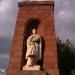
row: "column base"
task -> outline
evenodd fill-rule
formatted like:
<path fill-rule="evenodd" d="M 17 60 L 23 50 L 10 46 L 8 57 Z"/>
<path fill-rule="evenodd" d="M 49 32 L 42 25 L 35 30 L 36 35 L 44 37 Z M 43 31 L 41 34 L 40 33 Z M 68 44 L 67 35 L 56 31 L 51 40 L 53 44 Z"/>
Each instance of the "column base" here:
<path fill-rule="evenodd" d="M 31 66 L 25 66 L 27 65 L 23 66 L 23 72 L 25 70 L 29 70 L 34 71 L 32 70 L 36 71 L 39 71 L 40 70 L 40 66 L 39 65 Z"/>

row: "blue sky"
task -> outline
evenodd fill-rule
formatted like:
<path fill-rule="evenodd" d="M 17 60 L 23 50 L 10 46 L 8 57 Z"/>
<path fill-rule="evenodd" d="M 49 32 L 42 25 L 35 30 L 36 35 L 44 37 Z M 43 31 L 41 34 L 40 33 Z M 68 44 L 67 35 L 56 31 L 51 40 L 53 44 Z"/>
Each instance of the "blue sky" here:
<path fill-rule="evenodd" d="M 11 46 L 14 33 L 16 21 L 17 14 L 18 12 L 18 8 L 17 1 L 15 0 L 0 0 L 0 68 L 6 68 L 8 63 L 10 51 L 11 50 Z M 56 35 L 60 37 L 62 40 L 66 40 L 68 38 L 73 42 L 71 43 L 75 43 L 75 0 L 56 0 L 55 3 L 55 13 L 54 11 L 55 19 Z"/>

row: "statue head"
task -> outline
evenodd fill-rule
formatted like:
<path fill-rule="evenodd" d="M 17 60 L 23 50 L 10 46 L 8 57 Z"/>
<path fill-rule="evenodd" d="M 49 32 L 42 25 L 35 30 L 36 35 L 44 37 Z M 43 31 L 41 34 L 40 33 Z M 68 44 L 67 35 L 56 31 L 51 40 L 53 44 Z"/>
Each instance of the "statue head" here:
<path fill-rule="evenodd" d="M 36 34 L 36 29 L 33 29 L 32 32 L 34 34 Z"/>

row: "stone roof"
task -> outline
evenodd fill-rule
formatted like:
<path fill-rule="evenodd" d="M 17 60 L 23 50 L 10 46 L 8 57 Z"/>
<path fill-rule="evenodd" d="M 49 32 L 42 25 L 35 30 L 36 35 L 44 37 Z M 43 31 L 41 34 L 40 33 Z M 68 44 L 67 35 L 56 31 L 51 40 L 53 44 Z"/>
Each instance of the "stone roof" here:
<path fill-rule="evenodd" d="M 18 2 L 30 1 L 55 1 L 53 0 L 18 0 Z"/>

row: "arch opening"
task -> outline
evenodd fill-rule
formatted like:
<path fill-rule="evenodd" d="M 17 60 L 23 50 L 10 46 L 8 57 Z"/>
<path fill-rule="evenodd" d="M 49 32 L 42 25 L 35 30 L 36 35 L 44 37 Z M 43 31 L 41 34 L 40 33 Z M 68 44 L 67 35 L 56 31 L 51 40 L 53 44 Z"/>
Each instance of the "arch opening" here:
<path fill-rule="evenodd" d="M 36 33 L 38 28 L 38 27 L 40 23 L 40 20 L 38 19 L 34 19 L 32 18 L 30 19 L 25 23 L 24 34 L 23 47 L 22 51 L 22 55 L 21 66 L 21 71 L 23 67 L 26 63 L 27 61 L 25 58 L 26 53 L 27 49 L 27 43 L 26 45 L 27 39 L 32 33 L 32 29 L 36 29 Z"/>

